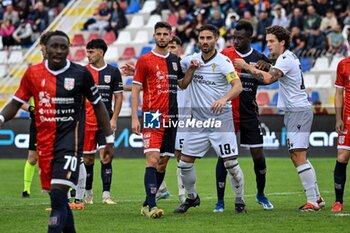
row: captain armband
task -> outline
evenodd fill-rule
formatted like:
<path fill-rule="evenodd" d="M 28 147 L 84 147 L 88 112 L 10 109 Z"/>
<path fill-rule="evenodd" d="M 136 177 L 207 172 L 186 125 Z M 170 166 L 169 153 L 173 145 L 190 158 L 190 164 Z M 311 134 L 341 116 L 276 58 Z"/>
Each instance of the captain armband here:
<path fill-rule="evenodd" d="M 228 73 L 227 78 L 227 79 L 230 84 L 233 80 L 238 79 L 239 79 L 239 77 L 236 71 L 235 71 Z"/>

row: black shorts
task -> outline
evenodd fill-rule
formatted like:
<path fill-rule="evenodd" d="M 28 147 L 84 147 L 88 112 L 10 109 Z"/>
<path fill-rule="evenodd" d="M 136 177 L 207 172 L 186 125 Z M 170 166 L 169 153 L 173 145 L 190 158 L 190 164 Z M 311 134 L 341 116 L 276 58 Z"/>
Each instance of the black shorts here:
<path fill-rule="evenodd" d="M 75 156 L 72 152 L 72 154 L 59 155 L 55 155 L 53 160 L 51 161 L 52 171 L 52 175 L 51 184 L 61 184 L 73 187 L 74 188 L 77 184 L 79 176 L 79 172 L 81 161 L 82 154 Z"/>
<path fill-rule="evenodd" d="M 173 127 L 170 127 L 165 129 L 160 150 L 160 154 L 163 156 L 174 156 L 175 150 L 175 144 L 177 128 Z"/>
<path fill-rule="evenodd" d="M 243 147 L 254 148 L 263 147 L 263 133 L 261 129 L 260 122 L 258 119 L 251 119 L 249 120 L 245 120 L 240 122 L 240 145 Z"/>
<path fill-rule="evenodd" d="M 37 142 L 36 138 L 37 134 L 37 131 L 34 118 L 31 118 L 30 128 L 29 141 L 29 148 L 27 149 L 34 151 L 38 150 L 37 149 Z"/>

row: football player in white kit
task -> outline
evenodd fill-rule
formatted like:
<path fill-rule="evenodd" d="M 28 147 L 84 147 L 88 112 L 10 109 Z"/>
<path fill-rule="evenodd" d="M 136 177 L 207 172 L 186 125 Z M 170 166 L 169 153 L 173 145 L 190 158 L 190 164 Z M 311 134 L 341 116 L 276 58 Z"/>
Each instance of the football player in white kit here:
<path fill-rule="evenodd" d="M 287 142 L 291 159 L 297 171 L 300 178 L 306 194 L 307 202 L 298 209 L 301 211 L 319 211 L 325 204 L 319 192 L 317 183 L 315 170 L 306 155 L 309 144 L 309 137 L 313 119 L 313 115 L 304 84 L 303 76 L 300 62 L 296 55 L 288 49 L 290 42 L 290 34 L 287 30 L 280 26 L 273 26 L 266 29 L 267 33 L 266 40 L 270 53 L 278 57 L 274 66 L 270 68 L 269 72 L 262 71 L 253 66 L 248 65 L 243 59 L 236 59 L 234 63 L 236 68 L 244 69 L 253 75 L 251 76 L 267 84 L 279 81 L 279 95 L 277 107 L 281 110 L 285 111 L 284 119 L 284 123 L 287 129 Z"/>
<path fill-rule="evenodd" d="M 230 60 L 225 56 L 217 52 L 215 48 L 215 44 L 219 37 L 218 29 L 214 26 L 209 24 L 202 26 L 199 30 L 198 42 L 201 48 L 201 52 L 185 58 L 181 62 L 181 66 L 188 72 L 192 72 L 192 82 L 189 86 L 189 91 L 191 103 L 191 118 L 186 121 L 194 123 L 190 126 L 186 125 L 186 130 L 190 131 L 186 136 L 183 142 L 182 153 L 178 166 L 181 170 L 182 180 L 188 196 L 183 204 L 174 210 L 174 213 L 184 213 L 191 207 L 197 207 L 201 202 L 196 190 L 196 173 L 194 167 L 194 161 L 198 158 L 202 158 L 212 145 L 218 156 L 223 157 L 225 167 L 234 178 L 232 184 L 233 188 L 238 189 L 238 196 L 240 196 L 240 201 L 235 203 L 236 212 L 239 207 L 238 213 L 245 212 L 245 205 L 243 197 L 243 188 L 244 184 L 243 173 L 237 161 L 238 149 L 234 131 L 232 111 L 230 100 L 238 96 L 242 90 L 241 82 Z M 210 123 L 206 127 L 204 122 Z"/>

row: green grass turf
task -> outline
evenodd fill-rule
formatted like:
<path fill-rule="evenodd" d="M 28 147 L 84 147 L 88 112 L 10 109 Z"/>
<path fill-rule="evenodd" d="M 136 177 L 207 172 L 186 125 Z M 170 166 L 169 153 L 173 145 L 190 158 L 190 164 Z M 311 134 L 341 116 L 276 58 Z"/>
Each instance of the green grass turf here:
<path fill-rule="evenodd" d="M 290 160 L 286 158 L 267 158 L 268 171 L 266 193 L 276 209 L 270 211 L 264 211 L 255 201 L 256 188 L 253 164 L 250 158 L 239 158 L 240 163 L 245 175 L 245 190 L 248 213 L 243 215 L 234 215 L 233 210 L 233 191 L 228 183 L 226 190 L 226 208 L 224 213 L 216 214 L 212 212 L 214 206 L 216 202 L 215 177 L 216 158 L 206 158 L 196 161 L 197 183 L 197 189 L 201 199 L 201 207 L 191 208 L 185 215 L 175 215 L 171 212 L 178 206 L 176 178 L 176 164 L 174 158 L 170 161 L 166 176 L 166 182 L 171 193 L 170 199 L 159 201 L 158 206 L 165 210 L 165 216 L 160 219 L 150 219 L 140 215 L 140 209 L 144 196 L 143 180 L 145 159 L 115 159 L 113 163 L 113 180 L 111 192 L 112 196 L 119 204 L 111 206 L 101 205 L 101 190 L 100 163 L 96 160 L 94 182 L 95 204 L 86 206 L 83 211 L 74 211 L 75 221 L 77 232 L 192 232 L 325 232 L 350 232 L 349 227 L 350 221 L 349 186 L 345 193 L 345 210 L 342 216 L 331 213 L 330 208 L 334 200 L 333 181 L 333 171 L 335 159 L 311 159 L 317 173 L 320 190 L 326 201 L 326 208 L 319 212 L 300 213 L 296 208 L 305 203 L 305 196 L 298 176 Z M 0 160 L 0 232 L 46 232 L 49 212 L 44 209 L 50 206 L 48 195 L 40 192 L 40 183 L 37 170 L 33 182 L 31 195 L 30 199 L 22 199 L 23 175 L 24 160 Z"/>

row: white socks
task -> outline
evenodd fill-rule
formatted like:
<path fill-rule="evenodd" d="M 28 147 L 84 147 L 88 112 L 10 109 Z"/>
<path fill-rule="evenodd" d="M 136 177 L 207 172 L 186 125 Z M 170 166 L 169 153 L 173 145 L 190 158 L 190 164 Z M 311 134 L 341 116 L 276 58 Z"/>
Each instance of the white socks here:
<path fill-rule="evenodd" d="M 298 174 L 300 178 L 306 194 L 307 198 L 307 202 L 309 202 L 317 206 L 317 200 L 315 187 L 316 179 L 313 172 L 311 167 L 309 163 L 305 163 L 296 167 Z"/>
<path fill-rule="evenodd" d="M 310 166 L 315 178 L 315 189 L 317 200 L 321 197 L 317 182 L 317 178 L 316 173 L 314 168 L 309 160 L 307 160 L 307 161 Z"/>
<path fill-rule="evenodd" d="M 82 200 L 84 196 L 85 190 L 86 181 L 87 175 L 84 163 L 81 163 L 79 169 L 79 176 L 78 183 L 76 189 L 76 194 L 75 199 L 77 199 Z"/>
<path fill-rule="evenodd" d="M 232 187 L 236 195 L 236 200 L 244 200 L 244 176 L 242 171 L 236 159 L 232 160 L 229 160 L 224 162 L 224 165 L 227 170 L 229 173 L 229 179 Z"/>
<path fill-rule="evenodd" d="M 190 199 L 194 199 L 197 197 L 196 186 L 196 174 L 193 163 L 188 163 L 181 160 L 180 160 L 177 167 L 181 169 L 181 176 L 184 187 L 188 194 L 188 198 Z"/>
<path fill-rule="evenodd" d="M 185 188 L 182 181 L 181 174 L 181 169 L 179 168 L 177 168 L 177 174 L 178 190 L 178 195 L 185 195 Z"/>

